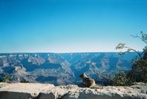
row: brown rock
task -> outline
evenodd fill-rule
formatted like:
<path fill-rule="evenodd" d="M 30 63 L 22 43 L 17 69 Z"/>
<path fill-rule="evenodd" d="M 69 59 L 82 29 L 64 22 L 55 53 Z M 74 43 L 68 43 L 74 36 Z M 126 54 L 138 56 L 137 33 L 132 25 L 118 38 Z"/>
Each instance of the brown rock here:
<path fill-rule="evenodd" d="M 1 93 L 0 91 L 0 99 L 32 99 L 34 98 L 30 95 L 32 94 L 27 93 L 15 92 L 2 91 Z"/>
<path fill-rule="evenodd" d="M 39 93 L 39 94 L 36 99 L 56 99 L 54 94 L 52 93 L 46 94 L 48 93 Z"/>

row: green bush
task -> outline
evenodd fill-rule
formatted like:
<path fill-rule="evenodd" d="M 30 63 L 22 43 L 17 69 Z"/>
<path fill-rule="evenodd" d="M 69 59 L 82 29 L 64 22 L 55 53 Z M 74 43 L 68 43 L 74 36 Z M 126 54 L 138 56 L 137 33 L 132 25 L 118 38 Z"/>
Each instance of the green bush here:
<path fill-rule="evenodd" d="M 119 71 L 119 73 L 113 78 L 112 79 L 112 85 L 117 86 L 129 86 L 131 83 L 129 79 L 127 78 L 127 74 L 126 74 L 121 71 Z"/>
<path fill-rule="evenodd" d="M 1 76 L 0 78 L 0 82 L 4 82 L 4 80 Z"/>
<path fill-rule="evenodd" d="M 11 75 L 6 73 L 5 75 L 4 73 L 4 76 L 3 81 L 9 83 L 11 79 Z"/>
<path fill-rule="evenodd" d="M 24 83 L 30 83 L 30 82 L 26 80 L 22 80 L 19 82 Z"/>
<path fill-rule="evenodd" d="M 143 82 L 147 83 L 147 60 L 145 59 L 141 59 L 137 61 L 133 64 L 132 68 L 127 75 L 129 79 L 133 82 Z"/>
<path fill-rule="evenodd" d="M 132 62 L 133 64 L 131 70 L 126 74 L 120 71 L 119 72 L 113 79 L 112 77 L 112 84 L 115 85 L 120 85 L 125 86 L 133 84 L 133 82 L 142 82 L 147 83 L 147 46 L 144 47 L 143 52 L 136 51 L 136 50 L 125 45 L 127 44 L 124 43 L 119 43 L 116 47 L 116 49 L 127 49 L 126 51 L 118 53 L 121 55 L 125 55 L 123 54 L 128 53 L 132 51 L 137 53 L 137 55 L 135 59 L 134 58 Z M 140 36 L 137 35 L 132 37 L 136 37 L 140 39 L 146 44 L 147 44 L 147 34 L 145 34 L 142 32 L 141 31 L 141 36 Z"/>

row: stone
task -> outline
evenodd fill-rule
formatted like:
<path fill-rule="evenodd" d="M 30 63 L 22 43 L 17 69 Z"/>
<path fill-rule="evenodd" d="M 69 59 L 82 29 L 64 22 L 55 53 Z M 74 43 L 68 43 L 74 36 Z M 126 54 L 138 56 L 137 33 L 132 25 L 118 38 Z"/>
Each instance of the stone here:
<path fill-rule="evenodd" d="M 1 93 L 0 91 L 0 99 L 32 99 L 34 98 L 30 95 L 32 94 L 27 93 L 15 92 L 2 91 Z"/>
<path fill-rule="evenodd" d="M 39 94 L 36 99 L 56 99 L 54 94 L 52 93 L 47 94 L 49 93 L 39 93 Z"/>

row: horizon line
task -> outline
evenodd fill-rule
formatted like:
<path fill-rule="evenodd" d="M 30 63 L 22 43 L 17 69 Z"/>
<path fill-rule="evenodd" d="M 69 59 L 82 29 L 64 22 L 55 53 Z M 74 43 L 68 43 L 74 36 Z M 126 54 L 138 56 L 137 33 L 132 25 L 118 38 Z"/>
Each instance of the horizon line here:
<path fill-rule="evenodd" d="M 29 51 L 31 52 L 0 52 L 0 54 L 10 54 L 21 53 L 19 54 L 24 53 L 28 54 L 35 53 L 58 53 L 56 54 L 61 53 L 119 53 L 121 51 L 89 51 L 85 52 L 87 51 L 80 52 L 82 51 L 76 52 L 44 52 L 46 51 L 42 52 L 37 51 L 39 52 L 33 52 Z M 143 51 L 138 51 L 141 52 Z M 133 52 L 128 52 L 131 53 Z M 123 52 L 125 52 L 124 50 Z"/>

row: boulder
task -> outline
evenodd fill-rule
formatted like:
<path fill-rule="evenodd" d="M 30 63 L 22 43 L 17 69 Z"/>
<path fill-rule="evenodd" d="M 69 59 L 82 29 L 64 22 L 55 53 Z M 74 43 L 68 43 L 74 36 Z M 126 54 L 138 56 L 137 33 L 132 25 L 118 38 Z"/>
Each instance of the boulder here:
<path fill-rule="evenodd" d="M 38 94 L 37 98 L 34 99 L 56 99 L 54 94 L 52 93 L 47 94 L 49 93 L 39 93 L 39 96 Z"/>
<path fill-rule="evenodd" d="M 2 91 L 0 93 L 0 99 L 33 99 L 33 98 L 30 93 L 14 92 Z"/>

